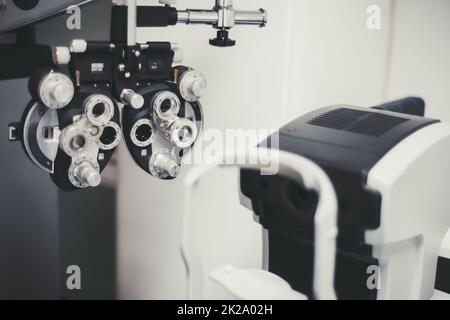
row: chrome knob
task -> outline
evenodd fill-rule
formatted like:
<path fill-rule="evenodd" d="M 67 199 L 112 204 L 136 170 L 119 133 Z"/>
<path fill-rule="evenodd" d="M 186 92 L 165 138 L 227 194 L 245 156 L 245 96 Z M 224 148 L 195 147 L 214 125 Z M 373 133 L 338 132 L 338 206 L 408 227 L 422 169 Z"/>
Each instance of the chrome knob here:
<path fill-rule="evenodd" d="M 205 94 L 207 87 L 207 81 L 204 75 L 203 75 L 197 71 L 193 70 L 185 71 L 181 76 L 179 83 L 179 89 L 182 96 L 186 101 L 193 102 L 198 101 Z"/>
<path fill-rule="evenodd" d="M 145 100 L 143 96 L 130 89 L 124 89 L 121 95 L 121 99 L 123 103 L 130 106 L 135 109 L 140 109 L 144 106 L 145 102 Z"/>
<path fill-rule="evenodd" d="M 69 104 L 73 98 L 75 91 L 74 86 L 71 79 L 65 75 L 61 73 L 55 72 L 50 72 L 41 79 L 38 86 L 38 94 L 40 99 L 48 108 L 53 109 L 59 109 L 63 108 Z"/>
<path fill-rule="evenodd" d="M 193 82 L 191 87 L 190 90 L 193 95 L 198 98 L 201 98 L 205 93 L 207 87 L 205 81 L 203 81 L 197 80 Z"/>
<path fill-rule="evenodd" d="M 166 150 L 162 150 L 153 156 L 150 161 L 150 170 L 153 175 L 163 179 L 166 178 L 177 178 L 180 172 L 180 167 L 178 163 L 174 160 L 170 154 L 170 152 Z"/>
<path fill-rule="evenodd" d="M 101 176 L 93 167 L 88 164 L 83 164 L 78 167 L 75 171 L 76 178 L 82 183 L 85 184 L 89 185 L 91 187 L 96 187 L 100 185 L 102 181 Z"/>

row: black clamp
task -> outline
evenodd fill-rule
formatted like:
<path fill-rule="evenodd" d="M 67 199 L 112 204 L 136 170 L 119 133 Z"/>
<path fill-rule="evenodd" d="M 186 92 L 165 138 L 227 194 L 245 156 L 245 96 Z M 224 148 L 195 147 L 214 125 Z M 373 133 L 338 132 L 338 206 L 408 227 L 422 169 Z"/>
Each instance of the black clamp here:
<path fill-rule="evenodd" d="M 229 38 L 229 31 L 224 29 L 222 29 L 217 31 L 217 37 L 213 39 L 212 38 L 209 42 L 210 45 L 218 47 L 231 47 L 236 45 L 236 41 Z"/>

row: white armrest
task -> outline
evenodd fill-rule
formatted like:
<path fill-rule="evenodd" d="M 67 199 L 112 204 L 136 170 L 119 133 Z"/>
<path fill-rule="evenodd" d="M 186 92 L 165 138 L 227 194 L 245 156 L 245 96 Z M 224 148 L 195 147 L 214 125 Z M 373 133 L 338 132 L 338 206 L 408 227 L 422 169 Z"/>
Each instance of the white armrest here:
<path fill-rule="evenodd" d="M 288 283 L 276 275 L 267 271 L 255 269 L 238 269 L 229 265 L 228 266 L 224 266 L 210 273 L 209 277 L 225 288 L 231 295 L 231 299 L 248 300 L 307 300 L 306 296 L 292 289 Z"/>

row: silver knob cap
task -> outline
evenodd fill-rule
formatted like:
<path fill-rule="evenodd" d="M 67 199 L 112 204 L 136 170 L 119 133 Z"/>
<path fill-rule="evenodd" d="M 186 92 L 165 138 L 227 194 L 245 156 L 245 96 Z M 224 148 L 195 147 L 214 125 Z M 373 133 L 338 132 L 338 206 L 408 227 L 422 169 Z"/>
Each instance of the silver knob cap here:
<path fill-rule="evenodd" d="M 63 108 L 69 104 L 72 100 L 75 92 L 75 89 L 71 79 L 65 75 L 57 72 L 51 72 L 43 77 L 40 82 L 38 88 L 38 92 L 40 100 L 49 108 L 54 109 L 59 109 Z"/>
<path fill-rule="evenodd" d="M 179 89 L 182 96 L 186 101 L 193 102 L 197 101 L 205 94 L 207 87 L 207 81 L 204 75 L 194 70 L 190 70 L 183 73 L 179 81 Z"/>
<path fill-rule="evenodd" d="M 73 91 L 71 87 L 63 85 L 64 84 L 61 84 L 54 86 L 49 93 L 56 103 L 61 105 L 65 104 L 68 99 L 73 93 Z"/>
<path fill-rule="evenodd" d="M 205 81 L 203 81 L 197 80 L 192 83 L 192 86 L 190 90 L 192 94 L 198 98 L 200 98 L 205 94 L 207 86 Z"/>
<path fill-rule="evenodd" d="M 170 152 L 163 150 L 154 155 L 150 161 L 150 170 L 153 175 L 163 179 L 168 177 L 173 178 L 177 178 L 180 172 L 180 167 L 176 161 L 171 157 Z"/>
<path fill-rule="evenodd" d="M 178 176 L 180 172 L 180 167 L 175 163 L 173 162 L 169 164 L 169 165 L 165 170 L 168 174 L 170 177 L 174 178 L 178 177 Z"/>
<path fill-rule="evenodd" d="M 87 184 L 92 187 L 96 187 L 100 185 L 102 180 L 100 174 L 95 170 L 91 167 L 87 165 L 83 165 L 78 171 L 78 177 L 80 181 Z"/>
<path fill-rule="evenodd" d="M 144 106 L 145 102 L 145 100 L 143 96 L 130 89 L 124 89 L 121 95 L 121 99 L 124 104 L 129 105 L 133 108 L 136 109 L 140 109 Z"/>

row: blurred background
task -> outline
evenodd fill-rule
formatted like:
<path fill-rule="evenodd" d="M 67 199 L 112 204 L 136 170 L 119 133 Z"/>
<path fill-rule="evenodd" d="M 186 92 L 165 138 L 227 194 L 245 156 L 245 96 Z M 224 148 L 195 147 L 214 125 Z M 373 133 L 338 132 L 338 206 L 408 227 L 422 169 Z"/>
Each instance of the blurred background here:
<path fill-rule="evenodd" d="M 213 37 L 213 30 L 202 26 L 179 26 L 162 29 L 141 29 L 138 33 L 138 41 L 160 40 L 178 42 L 184 51 L 184 64 L 199 70 L 208 77 L 209 87 L 202 104 L 205 112 L 206 127 L 219 129 L 250 128 L 275 129 L 312 109 L 339 103 L 366 106 L 411 95 L 423 97 L 427 104 L 427 116 L 450 122 L 449 92 L 450 87 L 450 0 L 235 0 L 235 6 L 240 9 L 266 8 L 269 13 L 269 23 L 266 29 L 235 27 L 231 36 L 238 41 L 237 47 L 224 49 L 208 46 L 208 39 Z M 1 143 L 0 216 L 0 299 L 184 299 L 186 274 L 180 250 L 181 216 L 185 191 L 183 181 L 189 168 L 175 181 L 161 181 L 148 176 L 136 166 L 123 145 L 105 173 L 103 186 L 98 189 L 66 194 L 58 192 L 47 175 L 36 168 L 25 156 L 20 145 L 7 142 L 7 124 L 18 120 L 30 99 L 27 88 L 27 79 L 0 82 L 1 113 L 0 124 L 5 131 Z M 250 212 L 239 205 L 237 174 L 217 172 L 203 179 L 195 198 L 192 218 L 195 226 L 195 244 L 209 267 L 217 267 L 230 263 L 241 268 L 261 267 L 261 231 Z M 71 39 L 108 40 L 111 0 L 99 0 L 82 8 L 82 29 L 71 31 L 66 28 L 67 16 L 63 15 L 40 23 L 37 27 L 37 42 L 55 45 L 66 45 Z M 82 290 L 69 291 L 66 286 L 66 267 L 77 264 L 82 269 Z M 373 31 L 367 27 L 367 8 L 373 4 L 381 8 L 381 28 Z M 203 8 L 213 5 L 209 0 L 178 0 L 178 7 Z M 158 1 L 141 0 L 139 4 L 154 4 Z"/>

